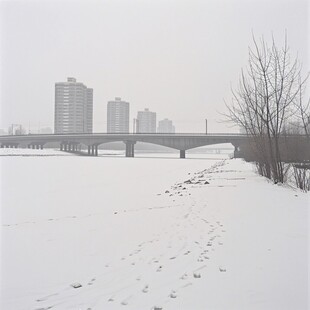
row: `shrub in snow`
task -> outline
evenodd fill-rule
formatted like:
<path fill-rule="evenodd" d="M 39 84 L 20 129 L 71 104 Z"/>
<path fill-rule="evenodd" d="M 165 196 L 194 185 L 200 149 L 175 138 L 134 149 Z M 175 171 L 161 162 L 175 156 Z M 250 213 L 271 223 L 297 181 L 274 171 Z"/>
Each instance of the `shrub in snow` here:
<path fill-rule="evenodd" d="M 293 164 L 293 171 L 295 182 L 297 187 L 306 192 L 309 191 L 310 191 L 310 164 L 306 163 L 302 163 L 298 164 Z"/>

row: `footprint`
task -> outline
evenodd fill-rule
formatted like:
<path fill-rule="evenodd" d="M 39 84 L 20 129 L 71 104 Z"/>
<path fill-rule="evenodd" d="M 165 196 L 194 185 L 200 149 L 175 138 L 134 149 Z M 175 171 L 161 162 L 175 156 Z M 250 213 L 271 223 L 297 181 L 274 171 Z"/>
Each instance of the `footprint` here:
<path fill-rule="evenodd" d="M 125 305 L 123 306 L 128 305 L 129 301 L 129 299 L 133 296 L 130 296 L 128 297 L 121 302 L 121 305 Z"/>
<path fill-rule="evenodd" d="M 53 294 L 52 294 L 41 298 L 36 300 L 38 302 L 45 301 L 49 298 L 55 296 L 57 296 L 59 294 L 57 293 Z"/>
<path fill-rule="evenodd" d="M 180 279 L 185 280 L 189 277 L 188 276 L 186 273 L 184 274 L 180 277 Z"/>
<path fill-rule="evenodd" d="M 93 285 L 93 284 L 96 280 L 97 279 L 93 278 L 88 282 L 88 285 Z"/>
<path fill-rule="evenodd" d="M 149 289 L 148 285 L 145 285 L 145 286 L 142 291 L 144 293 L 148 293 L 148 287 Z"/>
<path fill-rule="evenodd" d="M 188 287 L 194 284 L 190 282 L 188 283 L 187 283 L 183 286 L 181 287 L 184 288 Z"/>
<path fill-rule="evenodd" d="M 172 290 L 169 296 L 171 298 L 176 298 L 177 296 L 176 291 Z"/>

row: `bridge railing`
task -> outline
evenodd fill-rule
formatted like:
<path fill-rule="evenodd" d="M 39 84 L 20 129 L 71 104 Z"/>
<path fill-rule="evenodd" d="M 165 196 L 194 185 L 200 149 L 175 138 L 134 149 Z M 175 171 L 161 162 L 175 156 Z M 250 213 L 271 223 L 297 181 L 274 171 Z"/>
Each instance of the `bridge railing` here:
<path fill-rule="evenodd" d="M 91 135 L 95 136 L 102 135 L 126 135 L 130 136 L 141 135 L 148 135 L 169 136 L 247 136 L 246 134 L 234 133 L 181 133 L 113 133 L 101 132 L 97 132 L 95 133 L 66 133 L 44 134 L 35 134 L 13 135 L 0 135 L 0 139 L 2 137 L 18 137 L 33 136 L 33 137 L 37 136 L 44 137 L 65 136 L 87 136 Z"/>

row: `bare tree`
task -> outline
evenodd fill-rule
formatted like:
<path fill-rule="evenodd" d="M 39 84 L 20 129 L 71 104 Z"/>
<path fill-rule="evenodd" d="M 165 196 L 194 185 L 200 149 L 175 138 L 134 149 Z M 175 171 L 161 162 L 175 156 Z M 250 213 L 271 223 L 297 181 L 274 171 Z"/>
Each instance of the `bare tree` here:
<path fill-rule="evenodd" d="M 254 47 L 249 49 L 249 59 L 246 71 L 242 70 L 238 88 L 232 91 L 233 96 L 231 105 L 226 104 L 227 108 L 229 112 L 227 116 L 232 121 L 242 127 L 251 138 L 251 145 L 254 156 L 258 164 L 259 172 L 271 179 L 276 183 L 279 182 L 283 183 L 285 178 L 285 171 L 282 159 L 281 146 L 282 141 L 281 136 L 285 122 L 295 114 L 296 110 L 296 102 L 305 83 L 306 79 L 301 80 L 301 67 L 296 58 L 291 60 L 286 34 L 283 47 L 278 48 L 273 37 L 270 47 L 262 37 L 258 42 L 253 35 L 253 41 Z"/>
<path fill-rule="evenodd" d="M 304 100 L 304 88 L 302 84 L 303 84 L 299 78 L 299 84 L 300 82 L 301 86 L 299 90 L 299 94 L 296 101 L 296 105 L 298 113 L 297 114 L 298 120 L 301 124 L 301 129 L 302 127 L 303 132 L 306 136 L 308 139 L 310 136 L 310 97 L 306 103 Z"/>

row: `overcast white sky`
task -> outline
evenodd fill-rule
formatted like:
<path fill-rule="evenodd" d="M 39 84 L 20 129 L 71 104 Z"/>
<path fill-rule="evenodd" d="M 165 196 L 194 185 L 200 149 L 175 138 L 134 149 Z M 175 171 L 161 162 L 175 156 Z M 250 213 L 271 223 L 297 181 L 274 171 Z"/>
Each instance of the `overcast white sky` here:
<path fill-rule="evenodd" d="M 208 1 L 185 0 L 61 1 L 1 1 L 1 72 L 1 119 L 0 128 L 6 128 L 12 123 L 20 123 L 27 127 L 54 127 L 54 83 L 60 81 L 65 81 L 68 76 L 73 76 L 94 90 L 94 132 L 106 131 L 106 101 L 119 97 L 130 102 L 130 118 L 136 117 L 137 111 L 147 108 L 157 113 L 157 119 L 169 118 L 173 120 L 178 132 L 205 132 L 205 117 L 209 122 L 209 132 L 226 132 L 231 130 L 228 125 L 218 122 L 222 118 L 218 112 L 225 112 L 223 99 L 230 100 L 230 86 L 237 83 L 241 68 L 246 65 L 248 48 L 251 43 L 251 31 L 268 39 L 272 32 L 280 45 L 287 29 L 290 48 L 294 55 L 298 52 L 299 58 L 304 64 L 305 71 L 309 68 L 307 61 L 307 46 L 309 39 L 309 9 L 305 0 L 222 0 Z"/>

